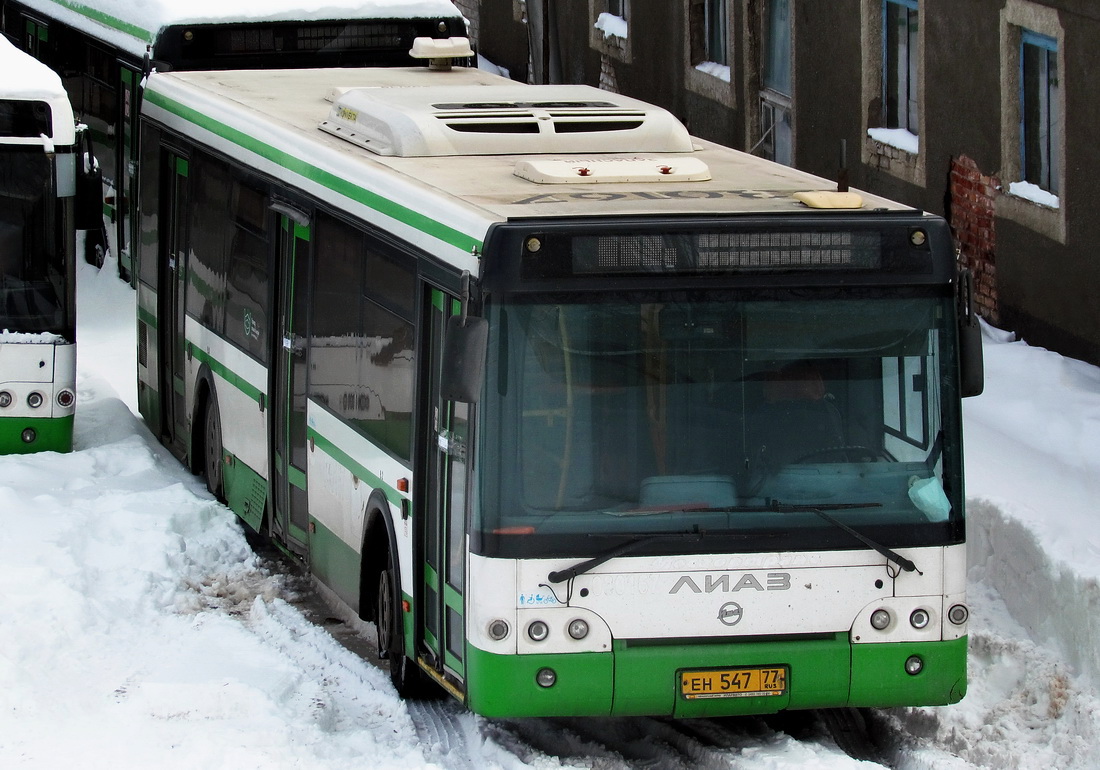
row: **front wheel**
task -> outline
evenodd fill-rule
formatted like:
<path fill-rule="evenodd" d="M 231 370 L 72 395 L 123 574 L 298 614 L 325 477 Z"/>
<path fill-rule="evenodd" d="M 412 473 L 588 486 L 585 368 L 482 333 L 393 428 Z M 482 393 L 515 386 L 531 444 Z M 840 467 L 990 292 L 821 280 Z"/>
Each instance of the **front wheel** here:
<path fill-rule="evenodd" d="M 378 657 L 388 661 L 391 680 L 399 695 L 408 699 L 424 696 L 425 682 L 417 666 L 406 656 L 404 648 L 404 630 L 398 584 L 392 558 L 387 553 L 386 566 L 379 575 L 377 596 L 375 604 L 375 621 L 377 632 Z"/>

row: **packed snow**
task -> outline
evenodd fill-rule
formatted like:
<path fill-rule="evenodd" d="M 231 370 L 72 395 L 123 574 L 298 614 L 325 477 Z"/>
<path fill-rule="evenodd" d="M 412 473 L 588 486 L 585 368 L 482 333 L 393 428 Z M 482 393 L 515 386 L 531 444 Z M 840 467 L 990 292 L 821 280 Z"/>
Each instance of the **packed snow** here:
<path fill-rule="evenodd" d="M 0 741 L 0 767 L 9 768 L 614 768 L 618 767 L 849 768 L 881 766 L 848 758 L 823 734 L 801 739 L 734 721 L 706 723 L 707 731 L 724 730 L 723 746 L 675 750 L 683 736 L 672 723 L 636 720 L 547 720 L 495 721 L 473 716 L 451 701 L 408 705 L 396 696 L 384 671 L 349 651 L 291 602 L 302 581 L 272 570 L 252 552 L 232 514 L 162 448 L 136 416 L 134 292 L 112 277 L 112 260 L 102 272 L 80 265 L 78 406 L 74 453 L 0 457 Z M 987 393 L 965 403 L 971 555 L 971 680 L 969 695 L 957 706 L 877 712 L 881 728 L 894 738 L 885 763 L 907 770 L 971 768 L 1095 768 L 1095 746 L 1100 744 L 1100 702 L 1094 689 L 1100 670 L 1100 522 L 1093 503 L 1100 495 L 1100 370 L 986 329 Z"/>
<path fill-rule="evenodd" d="M 919 137 L 906 129 L 896 128 L 870 128 L 867 135 L 874 141 L 902 150 L 910 154 L 917 154 L 919 150 Z"/>
<path fill-rule="evenodd" d="M 190 0 L 183 2 L 172 0 L 88 0 L 78 3 L 67 0 L 21 0 L 24 5 L 77 29 L 86 30 L 135 56 L 144 56 L 147 44 L 154 42 L 162 29 L 169 25 L 261 21 L 310 21 L 334 19 L 366 19 L 455 18 L 461 15 L 450 0 L 326 0 L 310 4 L 295 0 L 265 0 L 261 3 L 254 0 Z"/>
<path fill-rule="evenodd" d="M 1046 190 L 1035 184 L 1028 182 L 1021 181 L 1009 183 L 1009 192 L 1013 195 L 1047 207 L 1056 209 L 1060 207 L 1060 200 L 1058 196 Z"/>
<path fill-rule="evenodd" d="M 4 72 L 3 83 L 3 93 L 6 98 L 33 99 L 50 99 L 56 97 L 67 97 L 60 77 L 51 69 L 32 57 L 16 48 L 4 35 L 0 34 L 0 72 Z"/>

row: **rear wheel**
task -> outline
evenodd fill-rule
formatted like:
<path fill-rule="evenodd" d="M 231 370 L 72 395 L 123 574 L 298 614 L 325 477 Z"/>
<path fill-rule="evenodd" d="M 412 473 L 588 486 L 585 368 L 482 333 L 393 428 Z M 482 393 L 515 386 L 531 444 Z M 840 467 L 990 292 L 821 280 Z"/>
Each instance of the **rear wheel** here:
<path fill-rule="evenodd" d="M 203 470 L 208 490 L 220 501 L 224 501 L 224 484 L 223 471 L 224 465 L 219 410 L 215 399 L 211 393 L 205 412 L 203 442 L 204 455 Z"/>

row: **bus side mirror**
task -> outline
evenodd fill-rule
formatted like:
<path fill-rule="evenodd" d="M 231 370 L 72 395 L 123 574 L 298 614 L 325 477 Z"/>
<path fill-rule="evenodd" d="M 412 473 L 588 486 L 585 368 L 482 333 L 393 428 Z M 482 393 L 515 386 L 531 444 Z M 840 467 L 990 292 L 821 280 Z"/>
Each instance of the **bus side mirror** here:
<path fill-rule="evenodd" d="M 959 358 L 960 370 L 960 388 L 962 397 L 978 396 L 984 391 L 984 363 L 980 322 L 974 309 L 973 296 L 973 279 L 969 270 L 964 270 L 959 272 L 958 291 Z"/>
<path fill-rule="evenodd" d="M 90 133 L 90 129 L 84 126 L 80 133 L 78 142 L 79 152 L 76 163 L 77 171 L 75 209 L 75 224 L 77 230 L 95 230 L 103 227 L 103 190 L 101 169 L 93 154 Z"/>
<path fill-rule="evenodd" d="M 475 403 L 479 400 L 484 380 L 488 338 L 488 322 L 484 318 L 456 316 L 447 319 L 442 357 L 440 390 L 443 400 Z"/>

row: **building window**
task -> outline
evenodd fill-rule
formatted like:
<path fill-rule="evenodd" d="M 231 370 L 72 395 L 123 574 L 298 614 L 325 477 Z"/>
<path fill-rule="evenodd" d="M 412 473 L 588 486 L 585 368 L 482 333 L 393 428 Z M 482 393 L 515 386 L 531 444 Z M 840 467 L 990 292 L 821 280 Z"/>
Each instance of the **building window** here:
<path fill-rule="evenodd" d="M 617 61 L 629 64 L 632 60 L 629 32 L 630 20 L 630 0 L 589 0 L 589 14 L 592 21 L 589 40 L 590 47 L 601 54 L 601 78 L 600 87 L 614 92 L 618 92 L 613 61 Z"/>
<path fill-rule="evenodd" d="M 731 109 L 736 107 L 735 91 L 732 82 L 732 70 L 738 54 L 731 30 L 735 25 L 733 16 L 737 7 L 728 0 L 682 0 L 688 22 L 684 27 L 685 75 L 685 85 L 691 91 Z"/>
<path fill-rule="evenodd" d="M 704 60 L 726 66 L 730 66 L 729 37 L 729 24 L 727 0 L 706 0 L 704 7 L 705 43 Z"/>
<path fill-rule="evenodd" d="M 1057 9 L 1029 0 L 1007 0 L 1001 14 L 1001 176 L 1006 194 L 996 196 L 995 207 L 997 216 L 1007 218 L 1061 243 L 1065 243 L 1067 227 L 1063 198 L 1066 194 L 1066 151 L 1064 130 L 1066 111 L 1065 39 L 1060 13 Z"/>
<path fill-rule="evenodd" d="M 792 28 L 790 14 L 790 0 L 767 0 L 764 9 L 763 27 L 764 49 L 762 59 L 762 85 L 760 111 L 760 139 L 758 143 L 762 157 L 790 166 L 793 161 L 793 137 L 791 107 L 792 87 Z"/>
<path fill-rule="evenodd" d="M 905 129 L 915 135 L 919 135 L 918 124 L 919 113 L 918 100 L 919 21 L 917 0 L 883 0 L 883 89 L 884 127 Z"/>
<path fill-rule="evenodd" d="M 862 0 L 862 86 L 865 138 L 860 156 L 863 165 L 923 188 L 927 186 L 926 161 L 920 150 L 923 125 L 925 31 L 920 23 L 919 0 Z"/>
<path fill-rule="evenodd" d="M 1023 29 L 1021 37 L 1020 60 L 1020 103 L 1021 123 L 1020 134 L 1022 179 L 1054 195 L 1059 193 L 1058 149 L 1061 141 L 1061 124 L 1058 73 L 1057 40 Z"/>

